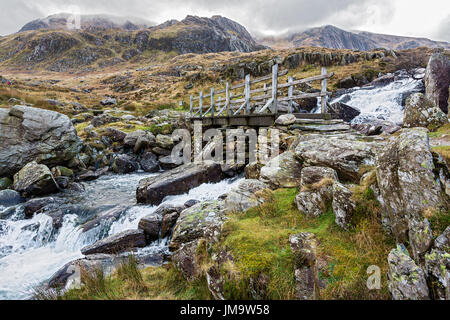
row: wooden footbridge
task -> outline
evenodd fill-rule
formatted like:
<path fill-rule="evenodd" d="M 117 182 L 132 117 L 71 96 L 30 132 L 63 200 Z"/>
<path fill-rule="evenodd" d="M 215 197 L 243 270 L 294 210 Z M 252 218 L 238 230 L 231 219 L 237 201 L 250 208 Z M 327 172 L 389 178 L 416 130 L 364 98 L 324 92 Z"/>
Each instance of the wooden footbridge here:
<path fill-rule="evenodd" d="M 232 86 L 227 82 L 225 88 L 217 91 L 213 87 L 209 94 L 204 95 L 201 91 L 198 97 L 190 96 L 190 111 L 188 116 L 191 121 L 202 121 L 205 126 L 252 126 L 256 127 L 273 125 L 279 114 L 293 113 L 298 119 L 327 120 L 333 119 L 333 115 L 327 112 L 328 97 L 332 94 L 327 89 L 327 80 L 334 76 L 334 72 L 329 75 L 324 67 L 320 75 L 298 80 L 290 76 L 285 84 L 278 79 L 288 74 L 288 70 L 280 72 L 277 64 L 272 67 L 272 74 L 260 78 L 254 79 L 247 75 L 244 82 Z M 294 101 L 307 98 L 321 98 L 321 113 L 295 113 Z M 310 93 L 306 93 L 296 89 L 299 85 L 308 86 L 315 81 L 321 81 L 321 91 Z"/>

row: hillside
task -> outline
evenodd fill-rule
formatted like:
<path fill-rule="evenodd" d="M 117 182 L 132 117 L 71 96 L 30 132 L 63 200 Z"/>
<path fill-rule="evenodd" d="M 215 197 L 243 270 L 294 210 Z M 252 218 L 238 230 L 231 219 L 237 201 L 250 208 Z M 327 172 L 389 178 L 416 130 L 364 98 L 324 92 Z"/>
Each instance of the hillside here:
<path fill-rule="evenodd" d="M 262 44 L 272 47 L 282 48 L 301 47 L 306 47 L 310 46 L 340 49 L 348 49 L 365 51 L 380 48 L 399 50 L 411 49 L 419 47 L 440 48 L 450 49 L 450 43 L 430 40 L 430 39 L 377 34 L 368 32 L 351 32 L 343 30 L 334 26 L 328 25 L 326 26 L 309 29 L 303 32 L 295 33 L 286 36 L 263 38 L 259 40 Z"/>
<path fill-rule="evenodd" d="M 97 68 L 104 68 L 130 61 L 155 61 L 172 57 L 177 54 L 196 53 L 207 53 L 229 51 L 249 52 L 262 49 L 254 40 L 244 27 L 233 21 L 223 17 L 217 16 L 206 18 L 187 16 L 183 21 L 170 21 L 155 27 L 138 30 L 126 30 L 90 28 L 85 30 L 71 31 L 63 29 L 44 29 L 27 31 L 0 38 L 0 67 L 33 70 L 42 69 L 55 72 L 77 71 L 82 70 L 91 71 Z M 51 27 L 55 27 L 59 24 L 52 24 Z M 28 25 L 25 29 L 32 27 Z"/>

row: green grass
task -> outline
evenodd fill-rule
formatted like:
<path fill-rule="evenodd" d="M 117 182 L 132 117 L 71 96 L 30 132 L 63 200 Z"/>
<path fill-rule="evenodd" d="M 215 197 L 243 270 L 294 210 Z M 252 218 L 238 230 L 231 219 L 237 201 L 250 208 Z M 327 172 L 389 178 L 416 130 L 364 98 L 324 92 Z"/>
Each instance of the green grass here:
<path fill-rule="evenodd" d="M 235 273 L 239 274 L 233 285 L 229 283 L 225 298 L 241 299 L 249 298 L 250 294 L 242 289 L 243 283 L 248 284 L 251 278 L 256 278 L 261 274 L 268 276 L 267 299 L 292 299 L 294 295 L 294 258 L 288 242 L 290 235 L 305 232 L 315 233 L 320 242 L 320 254 L 329 264 L 319 275 L 329 285 L 321 294 L 321 299 L 389 299 L 385 278 L 383 278 L 383 288 L 379 291 L 369 291 L 366 286 L 367 277 L 366 271 L 369 266 L 376 265 L 380 267 L 383 275 L 387 273 L 387 256 L 394 243 L 384 233 L 377 218 L 376 202 L 369 190 L 358 196 L 358 207 L 355 219 L 356 227 L 351 231 L 344 231 L 335 224 L 335 217 L 331 209 L 317 219 L 307 218 L 293 205 L 297 190 L 293 189 L 282 189 L 274 192 L 273 196 L 264 204 L 245 213 L 234 214 L 226 225 L 223 242 L 219 245 L 231 251 L 235 259 Z"/>
<path fill-rule="evenodd" d="M 207 300 L 211 298 L 204 279 L 190 283 L 185 280 L 180 272 L 169 266 L 165 267 L 151 267 L 140 271 L 135 257 L 129 257 L 129 259 L 124 261 L 113 275 L 109 276 L 105 276 L 102 271 L 98 270 L 90 273 L 82 273 L 82 285 L 80 289 L 71 289 L 63 295 L 39 292 L 34 298 L 44 300 Z"/>

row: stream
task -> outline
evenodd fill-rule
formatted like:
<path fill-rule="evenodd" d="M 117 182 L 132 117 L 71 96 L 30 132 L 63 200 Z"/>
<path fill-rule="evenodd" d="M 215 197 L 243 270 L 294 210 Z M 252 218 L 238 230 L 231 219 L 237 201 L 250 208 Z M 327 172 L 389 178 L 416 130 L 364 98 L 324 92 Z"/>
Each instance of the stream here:
<path fill-rule="evenodd" d="M 156 206 L 136 205 L 136 189 L 140 180 L 156 174 L 138 174 L 105 176 L 95 181 L 84 183 L 85 191 L 79 192 L 65 192 L 51 196 L 58 202 L 58 207 L 64 213 L 62 226 L 59 230 L 55 231 L 52 218 L 45 214 L 34 215 L 33 219 L 25 220 L 23 204 L 13 207 L 7 208 L 0 206 L 0 214 L 6 211 L 10 212 L 7 219 L 0 220 L 0 288 L 0 300 L 13 299 L 28 299 L 32 296 L 34 288 L 51 277 L 57 271 L 67 263 L 83 257 L 81 253 L 82 248 L 108 236 L 132 229 L 137 229 L 140 219 L 156 210 Z M 214 184 L 204 184 L 192 190 L 187 194 L 167 197 L 162 204 L 183 205 L 186 201 L 194 199 L 200 201 L 213 200 L 228 192 L 239 183 L 240 178 L 227 180 Z M 118 206 L 128 207 L 121 216 L 114 222 L 101 225 L 93 229 L 83 233 L 81 225 L 98 214 Z M 153 243 L 147 248 L 139 249 L 136 255 L 141 254 L 159 256 L 169 253 L 167 238 Z"/>

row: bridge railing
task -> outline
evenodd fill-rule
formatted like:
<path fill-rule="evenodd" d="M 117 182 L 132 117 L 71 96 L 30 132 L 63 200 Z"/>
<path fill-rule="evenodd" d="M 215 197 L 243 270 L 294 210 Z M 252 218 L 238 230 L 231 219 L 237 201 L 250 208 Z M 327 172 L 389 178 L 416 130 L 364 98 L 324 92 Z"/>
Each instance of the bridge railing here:
<path fill-rule="evenodd" d="M 327 80 L 335 75 L 332 73 L 328 73 L 326 68 L 322 68 L 320 75 L 302 79 L 296 80 L 292 77 L 288 77 L 287 83 L 280 83 L 279 78 L 287 75 L 288 70 L 280 71 L 277 64 L 272 67 L 272 75 L 268 75 L 260 78 L 252 79 L 250 75 L 246 75 L 245 82 L 232 86 L 227 81 L 225 88 L 216 91 L 213 87 L 207 95 L 200 91 L 199 96 L 190 96 L 190 109 L 189 118 L 221 117 L 242 115 L 261 114 L 279 114 L 279 102 L 288 102 L 288 113 L 294 113 L 293 101 L 308 98 L 321 98 L 321 113 L 326 113 L 328 97 L 332 93 L 327 91 Z M 297 90 L 295 92 L 295 87 L 304 84 L 308 84 L 315 81 L 321 81 L 321 92 L 307 93 Z M 271 80 L 271 84 L 266 83 Z M 254 88 L 257 84 L 258 88 Z"/>

